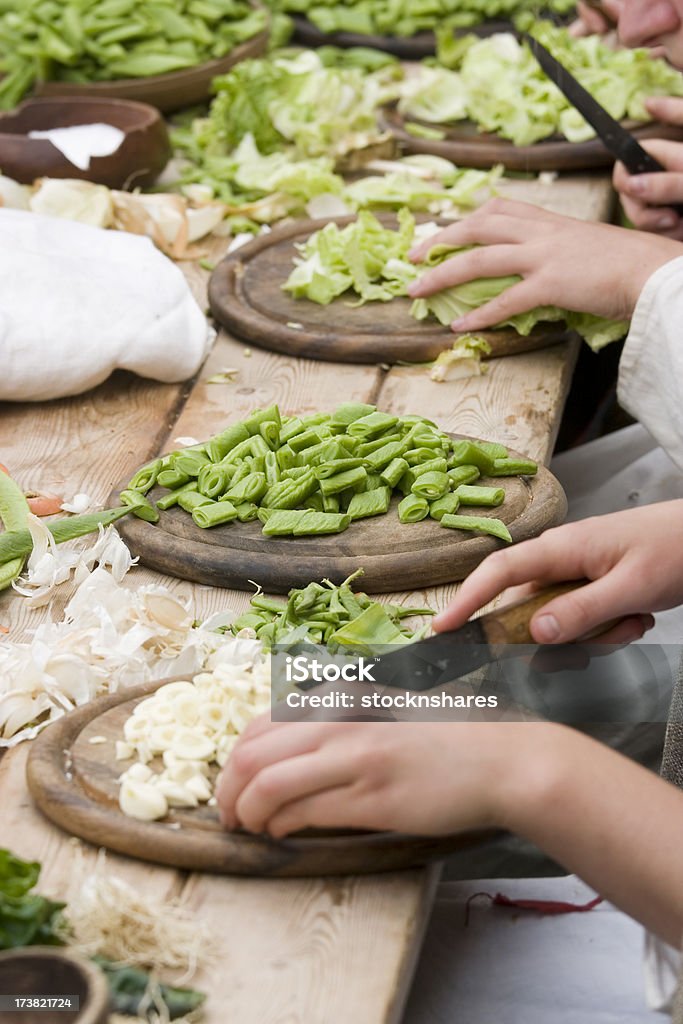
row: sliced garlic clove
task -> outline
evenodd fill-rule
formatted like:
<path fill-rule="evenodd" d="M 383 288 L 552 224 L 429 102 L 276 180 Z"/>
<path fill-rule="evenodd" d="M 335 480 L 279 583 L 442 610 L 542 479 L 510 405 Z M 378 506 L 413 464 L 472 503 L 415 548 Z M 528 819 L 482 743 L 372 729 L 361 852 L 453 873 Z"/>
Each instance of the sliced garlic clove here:
<path fill-rule="evenodd" d="M 183 808 L 198 806 L 198 797 L 188 786 L 182 785 L 168 778 L 161 777 L 156 787 L 165 797 L 169 807 Z"/>
<path fill-rule="evenodd" d="M 127 777 L 122 783 L 119 795 L 119 805 L 124 814 L 142 821 L 152 821 L 163 817 L 167 814 L 168 806 L 166 798 L 158 788 L 147 782 L 136 781 Z"/>
<path fill-rule="evenodd" d="M 130 743 L 119 740 L 118 739 L 115 744 L 115 760 L 129 760 L 135 755 L 135 747 Z"/>
<path fill-rule="evenodd" d="M 162 725 L 154 726 L 150 729 L 146 738 L 148 742 L 150 751 L 154 754 L 163 754 L 163 752 L 171 747 L 178 730 L 175 724 L 171 723 Z"/>
<path fill-rule="evenodd" d="M 184 694 L 174 698 L 170 705 L 172 709 L 175 721 L 182 726 L 193 727 L 199 720 L 201 703 L 199 695 L 196 691 L 192 694 Z"/>
<path fill-rule="evenodd" d="M 203 775 L 196 773 L 186 781 L 184 788 L 194 795 L 198 801 L 207 802 L 212 795 L 212 789 L 208 781 Z"/>
<path fill-rule="evenodd" d="M 149 768 L 147 764 L 136 762 L 127 769 L 121 776 L 121 780 L 130 780 L 144 782 L 148 782 L 153 776 L 153 771 Z"/>
<path fill-rule="evenodd" d="M 171 700 L 179 696 L 186 694 L 195 694 L 195 688 L 193 683 L 187 680 L 180 680 L 161 686 L 155 693 L 155 699 L 161 701 Z"/>
<path fill-rule="evenodd" d="M 212 740 L 196 731 L 186 728 L 180 728 L 176 734 L 170 748 L 180 760 L 199 760 L 206 761 L 211 759 L 215 752 L 215 745 Z"/>

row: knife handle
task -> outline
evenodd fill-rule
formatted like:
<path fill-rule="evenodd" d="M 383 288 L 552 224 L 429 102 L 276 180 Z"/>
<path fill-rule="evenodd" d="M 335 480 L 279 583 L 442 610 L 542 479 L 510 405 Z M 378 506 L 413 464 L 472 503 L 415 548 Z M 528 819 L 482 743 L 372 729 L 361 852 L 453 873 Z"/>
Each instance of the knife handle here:
<path fill-rule="evenodd" d="M 529 631 L 529 624 L 536 612 L 555 598 L 582 587 L 587 584 L 588 580 L 582 579 L 548 587 L 531 596 L 520 601 L 497 609 L 482 616 L 477 620 L 481 625 L 490 645 L 523 644 L 532 645 L 536 643 Z M 603 624 L 592 635 L 605 632 L 621 620 L 617 619 Z"/>

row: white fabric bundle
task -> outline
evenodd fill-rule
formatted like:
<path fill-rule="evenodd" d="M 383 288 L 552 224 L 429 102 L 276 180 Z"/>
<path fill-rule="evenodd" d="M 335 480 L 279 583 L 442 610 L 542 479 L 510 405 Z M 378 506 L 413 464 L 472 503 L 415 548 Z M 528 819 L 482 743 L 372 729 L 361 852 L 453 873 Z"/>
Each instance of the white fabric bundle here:
<path fill-rule="evenodd" d="M 107 231 L 79 223 L 15 210 L 0 209 L 0 352 L 3 360 L 0 376 L 0 400 L 39 401 L 81 393 L 101 383 L 118 367 L 167 383 L 191 378 L 201 365 L 214 336 L 179 269 L 146 238 L 122 232 Z"/>

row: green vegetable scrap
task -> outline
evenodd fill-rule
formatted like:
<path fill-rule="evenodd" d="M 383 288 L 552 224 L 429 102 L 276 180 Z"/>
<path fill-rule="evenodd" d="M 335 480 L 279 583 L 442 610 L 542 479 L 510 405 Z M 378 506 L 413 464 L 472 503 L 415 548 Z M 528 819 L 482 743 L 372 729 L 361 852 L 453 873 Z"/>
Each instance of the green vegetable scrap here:
<path fill-rule="evenodd" d="M 149 1006 L 150 974 L 142 969 L 135 967 L 117 965 L 102 957 L 93 957 L 94 961 L 105 974 L 109 986 L 112 1011 L 124 1015 L 135 1017 L 145 1014 Z M 171 1021 L 189 1014 L 198 1009 L 206 999 L 205 994 L 189 988 L 179 988 L 159 983 L 154 989 L 167 1009 Z"/>
<path fill-rule="evenodd" d="M 56 543 L 60 543 L 76 539 L 98 530 L 100 526 L 106 527 L 134 510 L 131 506 L 126 505 L 119 508 L 109 509 L 98 512 L 74 516 L 50 522 L 46 524 Z M 6 530 L 0 534 L 0 590 L 2 588 L 5 575 L 16 560 L 23 562 L 26 556 L 30 554 L 33 548 L 33 539 L 28 528 Z M 9 585 L 10 579 L 4 586 Z"/>
<path fill-rule="evenodd" d="M 347 185 L 334 169 L 353 151 L 365 149 L 387 138 L 377 121 L 379 108 L 399 98 L 403 73 L 401 65 L 386 54 L 363 48 L 348 51 L 327 47 L 317 51 L 283 50 L 260 59 L 245 61 L 214 81 L 217 94 L 206 117 L 179 118 L 171 136 L 181 159 L 179 180 L 170 187 L 188 190 L 200 185 L 230 207 L 228 219 L 233 231 L 256 232 L 260 223 L 269 223 L 288 215 L 328 216 L 365 208 L 394 209 L 402 207 L 437 212 L 450 208 L 469 209 L 492 193 L 502 170 L 482 171 L 456 168 L 450 161 L 424 154 L 391 161 L 385 174 L 368 176 Z"/>
<path fill-rule="evenodd" d="M 444 24 L 454 27 L 470 27 L 488 19 L 508 18 L 521 11 L 529 11 L 538 16 L 539 9 L 563 15 L 574 9 L 574 0 L 544 0 L 539 4 L 538 0 L 351 0 L 345 3 L 337 3 L 332 0 L 269 0 L 271 7 L 289 14 L 302 14 L 323 33 L 348 32 L 364 35 L 377 34 L 388 36 L 409 37 L 421 32 L 435 29 Z"/>
<path fill-rule="evenodd" d="M 398 97 L 398 83 L 403 74 L 399 64 L 383 62 L 377 70 L 367 72 L 360 66 L 326 66 L 315 51 L 281 51 L 261 59 L 243 61 L 213 83 L 217 93 L 207 116 L 178 126 L 171 137 L 179 152 L 188 162 L 179 182 L 184 185 L 198 183 L 210 186 L 217 197 L 261 221 L 277 219 L 267 213 L 273 202 L 280 218 L 319 194 L 341 194 L 344 182 L 333 173 L 333 164 L 351 150 L 363 148 L 383 137 L 377 125 L 376 110 L 385 103 Z"/>
<path fill-rule="evenodd" d="M 372 404 L 350 402 L 340 406 L 331 414 L 316 414 L 306 417 L 283 417 L 277 406 L 261 409 L 201 445 L 165 455 L 153 468 L 157 486 L 169 489 L 153 502 L 129 485 L 120 496 L 130 503 L 130 510 L 154 522 L 174 505 L 190 514 L 197 527 L 208 529 L 232 523 L 260 520 L 264 537 L 322 536 L 341 533 L 358 520 L 387 514 L 395 490 L 404 497 L 396 507 L 400 523 L 416 523 L 430 515 L 434 519 L 456 511 L 459 504 L 501 505 L 505 490 L 489 486 L 468 487 L 482 474 L 493 477 L 537 472 L 533 461 L 510 458 L 504 445 L 455 440 L 430 421 L 418 416 L 398 416 L 380 411 Z M 151 475 L 147 466 L 132 478 L 145 486 Z"/>
<path fill-rule="evenodd" d="M 64 904 L 53 901 L 31 892 L 37 884 L 41 869 L 39 863 L 20 860 L 5 849 L 0 849 L 0 951 L 32 945 L 50 945 L 61 944 L 55 930 L 58 924 Z"/>
<path fill-rule="evenodd" d="M 4 526 L 6 532 L 0 535 L 0 543 L 13 533 L 22 532 L 28 523 L 29 507 L 23 492 L 7 473 L 0 470 L 0 521 Z M 0 556 L 0 590 L 6 589 L 20 574 L 23 568 L 26 554 L 30 553 L 33 544 L 27 529 L 29 544 L 27 551 L 17 551 L 13 554 L 8 552 Z"/>
<path fill-rule="evenodd" d="M 160 75 L 184 69 L 229 54 L 236 46 L 264 30 L 268 23 L 267 10 L 254 7 L 245 0 L 156 0 L 143 4 L 129 0 L 3 0 L 0 4 L 0 74 L 0 108 L 13 108 L 37 81 L 61 81 L 76 84 Z"/>
<path fill-rule="evenodd" d="M 428 608 L 380 603 L 372 600 L 366 594 L 353 591 L 352 584 L 364 571 L 360 569 L 338 586 L 328 580 L 310 584 L 304 588 L 290 590 L 286 600 L 271 598 L 259 593 L 252 598 L 250 610 L 239 618 L 229 627 L 234 636 L 244 629 L 252 629 L 268 649 L 275 644 L 287 645 L 299 642 L 325 643 L 331 652 L 366 653 L 375 645 L 410 643 L 422 638 L 428 627 L 412 630 L 403 625 L 403 619 L 433 615 L 434 611 Z"/>
<path fill-rule="evenodd" d="M 324 305 L 347 292 L 358 296 L 357 305 L 369 301 L 385 301 L 407 295 L 407 287 L 424 269 L 435 266 L 468 247 L 433 246 L 421 267 L 409 262 L 408 254 L 415 238 L 415 222 L 409 210 L 403 209 L 398 212 L 398 231 L 385 227 L 368 211 L 362 211 L 355 221 L 341 229 L 333 221 L 298 246 L 301 255 L 294 260 L 295 267 L 283 287 L 297 298 L 305 298 Z M 505 277 L 482 278 L 444 289 L 427 298 L 415 299 L 410 312 L 418 321 L 433 316 L 445 326 L 494 298 L 521 279 L 513 275 Z M 628 322 L 608 320 L 589 314 L 563 310 L 555 306 L 543 306 L 512 317 L 497 326 L 510 326 L 525 337 L 540 322 L 565 321 L 568 327 L 580 334 L 595 352 L 628 332 Z"/>
<path fill-rule="evenodd" d="M 457 39 L 447 25 L 438 31 L 438 66 L 423 65 L 420 74 L 406 79 L 398 106 L 405 117 L 433 125 L 443 125 L 467 119 L 477 124 L 482 131 L 495 133 L 521 147 L 558 134 L 575 143 L 594 137 L 595 132 L 544 73 L 526 42 L 520 42 L 512 33 L 500 33 L 481 40 L 474 36 Z M 644 100 L 651 95 L 683 95 L 683 76 L 662 59 L 653 59 L 647 49 L 611 49 L 596 35 L 578 39 L 550 22 L 524 16 L 517 22 L 541 41 L 581 83 L 616 119 L 650 120 Z"/>

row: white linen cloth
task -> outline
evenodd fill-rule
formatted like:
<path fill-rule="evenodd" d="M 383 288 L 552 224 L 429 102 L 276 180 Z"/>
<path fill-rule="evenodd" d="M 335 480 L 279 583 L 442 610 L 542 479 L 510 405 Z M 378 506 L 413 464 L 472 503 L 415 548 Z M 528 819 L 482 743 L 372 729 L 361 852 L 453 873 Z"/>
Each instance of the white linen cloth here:
<path fill-rule="evenodd" d="M 16 210 L 0 209 L 0 350 L 2 354 L 0 401 L 40 401 L 77 394 L 96 386 L 119 367 L 164 382 L 184 381 L 198 371 L 215 335 L 193 297 L 181 271 L 146 238 L 122 232 L 108 231 L 79 223 Z"/>

